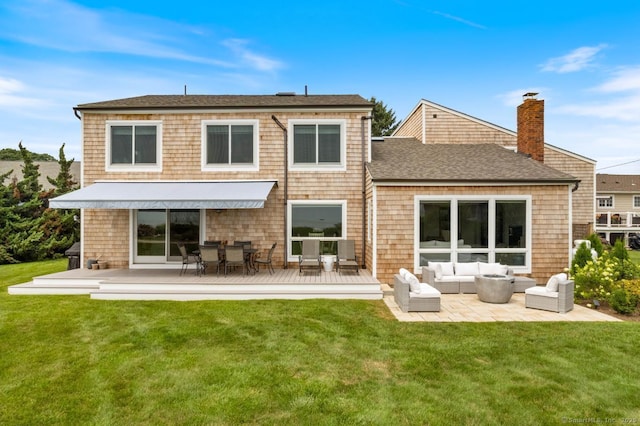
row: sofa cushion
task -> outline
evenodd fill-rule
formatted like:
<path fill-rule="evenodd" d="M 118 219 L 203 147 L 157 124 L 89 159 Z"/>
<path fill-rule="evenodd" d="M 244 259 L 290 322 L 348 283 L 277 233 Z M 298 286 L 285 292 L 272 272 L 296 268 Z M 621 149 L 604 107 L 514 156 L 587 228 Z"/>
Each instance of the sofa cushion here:
<path fill-rule="evenodd" d="M 443 276 L 439 279 L 436 279 L 436 282 L 458 282 L 460 281 L 460 277 L 453 275 L 445 275 L 447 276 Z"/>
<path fill-rule="evenodd" d="M 475 275 L 458 275 L 454 276 L 455 280 L 461 282 L 475 282 Z"/>
<path fill-rule="evenodd" d="M 561 274 L 556 274 L 550 277 L 545 287 L 548 292 L 557 292 L 558 290 L 559 282 L 561 281 L 565 281 L 567 278 L 567 274 L 563 273 L 559 273 Z"/>
<path fill-rule="evenodd" d="M 549 291 L 545 286 L 533 286 L 535 287 L 530 287 L 525 289 L 525 294 L 528 295 L 543 296 L 545 297 L 556 298 L 558 297 L 558 292 Z"/>
<path fill-rule="evenodd" d="M 478 262 L 456 262 L 455 265 L 455 275 L 475 276 L 479 274 L 478 266 Z"/>
<path fill-rule="evenodd" d="M 508 267 L 499 263 L 492 263 L 478 262 L 478 266 L 479 274 L 485 274 L 490 275 L 488 274 L 506 275 L 507 273 Z"/>
<path fill-rule="evenodd" d="M 440 277 L 445 276 L 454 275 L 453 263 L 451 262 L 435 262 L 429 261 L 428 266 L 432 268 L 436 271 L 436 279 L 438 276 L 438 271 L 437 267 L 439 264 L 440 268 Z"/>
<path fill-rule="evenodd" d="M 400 268 L 399 271 L 399 275 L 406 280 L 406 274 L 411 272 L 404 268 Z"/>
<path fill-rule="evenodd" d="M 409 284 L 410 288 L 410 292 L 416 293 L 419 294 L 421 290 L 420 283 L 417 277 L 413 274 L 409 272 L 405 275 L 405 279 Z"/>
<path fill-rule="evenodd" d="M 410 297 L 424 298 L 439 298 L 441 295 L 440 291 L 425 283 L 420 283 L 420 292 L 418 293 L 412 292 L 410 293 Z"/>

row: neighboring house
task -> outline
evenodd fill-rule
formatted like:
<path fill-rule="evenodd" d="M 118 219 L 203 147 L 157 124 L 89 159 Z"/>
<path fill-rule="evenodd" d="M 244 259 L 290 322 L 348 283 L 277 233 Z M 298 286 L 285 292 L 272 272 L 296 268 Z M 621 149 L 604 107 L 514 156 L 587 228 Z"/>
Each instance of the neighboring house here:
<path fill-rule="evenodd" d="M 576 177 L 580 182 L 572 196 L 572 204 L 565 207 L 572 213 L 572 232 L 575 238 L 583 238 L 592 232 L 594 213 L 593 200 L 595 192 L 594 178 L 595 174 L 595 161 L 580 155 L 549 144 L 544 142 L 544 100 L 535 99 L 536 94 L 530 93 L 525 95 L 525 102 L 518 107 L 517 118 L 518 131 L 515 132 L 429 101 L 422 99 L 396 130 L 393 136 L 406 137 L 413 137 L 426 144 L 464 144 L 493 143 L 515 151 L 519 150 L 518 145 L 522 145 L 521 151 L 526 152 L 539 161 L 558 170 Z M 535 152 L 530 152 L 532 144 Z"/>
<path fill-rule="evenodd" d="M 620 238 L 628 245 L 628 238 L 630 233 L 640 233 L 640 175 L 635 175 L 596 174 L 596 198 L 595 231 L 613 245 Z"/>
<path fill-rule="evenodd" d="M 434 105 L 423 100 L 392 138 L 372 142 L 369 119 L 373 105 L 358 95 L 280 95 L 266 96 L 146 96 L 80 105 L 74 109 L 83 122 L 83 188 L 50 201 L 54 208 L 82 208 L 82 261 L 100 256 L 116 268 L 176 267 L 181 261 L 175 242 L 186 242 L 192 247 L 206 240 L 252 240 L 260 250 L 278 243 L 274 264 L 294 266 L 303 240 L 320 239 L 323 253 L 334 254 L 337 239 L 355 239 L 358 258 L 381 282 L 389 282 L 401 266 L 417 271 L 430 260 L 482 260 L 510 264 L 517 273 L 530 275 L 541 282 L 569 265 L 580 176 L 515 152 L 516 145 L 532 156 L 544 152 L 548 159 L 562 158 L 561 164 L 576 163 L 593 168 L 592 161 L 543 144 L 541 119 L 530 121 L 534 142 L 515 141 L 514 133 L 442 107 L 428 117 L 452 117 L 451 134 L 469 121 L 473 127 L 453 140 L 425 139 L 427 125 L 420 128 L 413 116 L 426 117 L 425 109 Z M 539 100 L 526 100 L 523 105 L 539 113 Z M 472 143 L 458 143 L 466 133 Z M 416 134 L 403 134 L 410 129 L 421 128 Z M 475 140 L 476 131 L 484 134 Z"/>
<path fill-rule="evenodd" d="M 47 177 L 54 179 L 58 176 L 60 169 L 59 163 L 55 161 L 34 161 L 34 165 L 38 166 L 38 168 L 40 175 L 39 182 L 45 191 L 51 189 L 52 185 L 48 181 Z M 12 179 L 19 181 L 23 178 L 22 170 L 24 165 L 24 161 L 0 161 L 0 175 L 4 174 L 12 170 L 14 172 L 5 180 L 4 184 L 6 185 L 10 183 Z M 70 170 L 73 180 L 79 183 L 80 181 L 80 162 L 74 161 L 71 165 Z"/>
<path fill-rule="evenodd" d="M 274 265 L 297 262 L 301 240 L 321 239 L 324 253 L 334 253 L 337 239 L 355 239 L 357 252 L 361 253 L 363 160 L 369 158 L 370 123 L 362 118 L 370 115 L 373 105 L 359 95 L 297 95 L 285 94 L 264 96 L 225 96 L 189 95 L 145 96 L 79 105 L 74 109 L 82 122 L 83 158 L 82 189 L 50 201 L 51 206 L 61 208 L 83 208 L 81 227 L 83 266 L 88 259 L 100 256 L 112 266 L 128 268 L 175 267 L 181 260 L 176 243 L 185 242 L 190 250 L 205 240 L 251 240 L 256 248 L 266 250 L 278 242 L 273 258 Z"/>

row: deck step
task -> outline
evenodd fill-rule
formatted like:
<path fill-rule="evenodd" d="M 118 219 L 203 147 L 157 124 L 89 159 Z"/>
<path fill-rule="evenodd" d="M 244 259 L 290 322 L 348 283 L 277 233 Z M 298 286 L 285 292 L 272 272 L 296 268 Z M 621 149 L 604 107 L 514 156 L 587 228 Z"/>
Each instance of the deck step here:
<path fill-rule="evenodd" d="M 382 292 L 379 284 L 323 284 L 313 285 L 271 284 L 249 285 L 245 284 L 213 285 L 199 285 L 141 284 L 108 283 L 100 285 L 100 289 L 91 292 L 91 299 L 114 300 L 243 300 L 268 299 L 287 299 L 296 300 L 316 298 L 382 300 Z"/>
<path fill-rule="evenodd" d="M 56 284 L 50 283 L 41 283 L 33 281 L 26 283 L 10 286 L 8 288 L 8 294 L 13 295 L 85 295 L 89 294 L 93 291 L 99 289 L 99 284 L 77 283 L 72 283 L 68 285 L 60 283 Z"/>

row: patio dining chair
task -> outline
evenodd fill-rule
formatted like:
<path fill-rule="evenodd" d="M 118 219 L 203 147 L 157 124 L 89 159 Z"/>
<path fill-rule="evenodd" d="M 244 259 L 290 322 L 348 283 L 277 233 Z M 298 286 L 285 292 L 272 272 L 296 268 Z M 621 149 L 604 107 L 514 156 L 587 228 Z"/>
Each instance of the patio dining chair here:
<path fill-rule="evenodd" d="M 200 268 L 200 260 L 199 256 L 193 254 L 189 254 L 186 249 L 184 243 L 176 243 L 182 258 L 182 263 L 181 270 L 179 275 L 183 275 L 188 270 L 188 265 L 192 264 L 196 264 L 196 273 L 199 274 Z"/>
<path fill-rule="evenodd" d="M 276 241 L 269 250 L 266 258 L 262 258 L 258 257 L 255 258 L 254 263 L 256 265 L 256 269 L 260 269 L 259 268 L 260 265 L 264 265 L 268 267 L 270 275 L 274 272 L 274 270 L 272 264 L 272 256 L 275 249 L 277 245 Z"/>
<path fill-rule="evenodd" d="M 242 246 L 227 246 L 225 250 L 225 277 L 228 273 L 228 268 L 238 266 L 242 267 L 243 275 L 244 277 L 245 273 L 246 260 L 244 255 L 244 251 Z"/>
<path fill-rule="evenodd" d="M 336 270 L 341 274 L 343 269 L 348 269 L 355 270 L 356 273 L 359 274 L 359 270 L 358 261 L 357 257 L 355 253 L 355 245 L 354 240 L 338 240 L 337 252 L 336 261 Z"/>
<path fill-rule="evenodd" d="M 322 269 L 321 264 L 321 259 L 319 247 L 319 240 L 302 240 L 302 253 L 299 257 L 299 273 L 302 274 L 303 270 L 309 269 L 316 270 L 319 275 Z"/>
<path fill-rule="evenodd" d="M 251 246 L 252 242 L 249 240 L 235 240 L 233 244 L 233 245 L 242 247 L 249 246 L 246 248 L 251 248 Z"/>
<path fill-rule="evenodd" d="M 219 276 L 220 266 L 225 262 L 219 255 L 219 251 L 217 246 L 209 245 L 200 245 L 200 254 L 201 270 L 204 275 L 206 275 L 206 271 L 209 266 L 216 266 L 217 274 Z"/>

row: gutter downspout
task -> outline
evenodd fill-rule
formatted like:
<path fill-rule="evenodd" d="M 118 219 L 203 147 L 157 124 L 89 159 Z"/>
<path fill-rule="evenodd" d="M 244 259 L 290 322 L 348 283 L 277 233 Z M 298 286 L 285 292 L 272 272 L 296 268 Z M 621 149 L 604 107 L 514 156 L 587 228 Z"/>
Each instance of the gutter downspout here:
<path fill-rule="evenodd" d="M 270 116 L 274 122 L 280 127 L 283 132 L 284 142 L 284 214 L 283 216 L 284 224 L 283 228 L 284 232 L 283 244 L 284 252 L 284 262 L 283 269 L 288 269 L 288 235 L 287 231 L 288 213 L 287 215 L 288 207 L 288 132 L 286 127 L 279 121 L 275 115 Z"/>
<path fill-rule="evenodd" d="M 365 139 L 365 132 L 364 125 L 365 121 L 373 119 L 371 115 L 361 117 L 361 153 L 362 175 L 362 192 L 361 196 L 362 198 L 361 202 L 362 218 L 361 216 L 362 224 L 362 256 L 361 267 L 366 270 L 366 258 L 365 260 L 366 252 L 366 169 L 365 146 L 366 146 Z"/>

